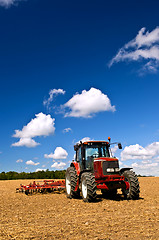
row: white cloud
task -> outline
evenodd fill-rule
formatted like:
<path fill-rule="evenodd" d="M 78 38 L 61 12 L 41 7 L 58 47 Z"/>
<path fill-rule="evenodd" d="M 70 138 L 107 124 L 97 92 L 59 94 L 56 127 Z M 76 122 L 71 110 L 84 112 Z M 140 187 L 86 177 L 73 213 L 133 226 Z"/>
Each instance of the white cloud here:
<path fill-rule="evenodd" d="M 118 146 L 116 144 L 115 146 L 111 148 L 112 155 L 113 154 L 115 154 L 118 149 Z"/>
<path fill-rule="evenodd" d="M 44 154 L 44 158 L 51 159 L 53 159 L 54 154 L 52 153 L 48 154 Z"/>
<path fill-rule="evenodd" d="M 149 32 L 145 32 L 147 28 L 141 28 L 136 37 L 121 48 L 116 55 L 111 61 L 109 65 L 110 67 L 115 63 L 117 63 L 123 61 L 135 61 L 144 60 L 147 62 L 143 65 L 142 70 L 147 70 L 152 72 L 156 72 L 159 65 L 159 27 L 156 27 L 153 31 Z"/>
<path fill-rule="evenodd" d="M 144 164 L 148 164 L 153 162 L 150 160 L 144 160 L 140 163 Z"/>
<path fill-rule="evenodd" d="M 139 144 L 127 146 L 124 149 L 121 153 L 121 160 L 123 161 L 132 159 L 149 160 L 153 159 L 155 156 L 156 158 L 158 154 L 159 156 L 159 142 L 154 142 L 145 147 L 145 148 L 139 145 Z"/>
<path fill-rule="evenodd" d="M 131 166 L 134 168 L 148 169 L 151 167 L 157 167 L 158 165 L 158 163 L 142 163 L 144 162 L 140 163 L 140 164 L 135 162 L 135 164 L 134 162 Z"/>
<path fill-rule="evenodd" d="M 91 117 L 96 113 L 106 111 L 110 111 L 114 112 L 115 110 L 115 106 L 112 106 L 110 100 L 107 95 L 103 94 L 100 90 L 95 88 L 91 88 L 89 91 L 83 90 L 81 94 L 77 93 L 66 103 L 61 107 L 65 109 L 69 108 L 70 111 L 65 113 L 65 117 L 82 117 L 87 118 Z"/>
<path fill-rule="evenodd" d="M 36 163 L 31 160 L 29 160 L 25 163 L 28 165 L 32 165 L 36 166 L 40 164 L 39 162 Z"/>
<path fill-rule="evenodd" d="M 142 162 L 139 163 L 137 162 L 132 163 L 131 166 L 136 173 L 141 175 L 150 176 L 150 175 L 153 176 L 159 176 L 159 163 L 155 162 L 147 163 L 142 161 Z"/>
<path fill-rule="evenodd" d="M 88 137 L 86 137 L 82 138 L 82 139 L 78 141 L 78 143 L 83 142 L 81 143 L 89 141 L 94 141 L 92 139 Z"/>
<path fill-rule="evenodd" d="M 38 170 L 37 168 L 35 172 L 42 171 L 46 171 L 46 169 L 42 169 L 38 168 Z"/>
<path fill-rule="evenodd" d="M 20 147 L 24 146 L 29 148 L 38 146 L 39 145 L 41 144 L 39 143 L 38 143 L 34 140 L 30 138 L 19 138 L 21 139 L 17 142 L 12 144 L 12 146 L 16 147 Z"/>
<path fill-rule="evenodd" d="M 53 122 L 56 120 L 49 115 L 43 114 L 42 112 L 40 113 L 35 115 L 35 118 L 30 121 L 26 126 L 24 126 L 22 130 L 15 130 L 15 135 L 14 133 L 13 137 L 21 139 L 17 142 L 12 144 L 12 146 L 17 146 L 17 147 L 21 146 L 32 147 L 39 145 L 39 143 L 35 142 L 36 141 L 31 138 L 42 136 L 48 136 L 52 134 L 54 134 L 55 130 L 55 126 L 54 128 L 55 123 Z"/>
<path fill-rule="evenodd" d="M 54 120 L 56 119 L 52 119 L 50 115 L 46 115 L 41 112 L 41 113 L 34 115 L 37 116 L 33 119 L 25 126 L 23 128 L 20 132 L 20 130 L 15 130 L 15 135 L 14 133 L 13 137 L 26 138 L 31 138 L 39 136 L 49 136 L 49 135 L 54 133 L 55 129 L 54 124 Z"/>
<path fill-rule="evenodd" d="M 72 129 L 70 128 L 65 128 L 63 131 L 63 133 L 67 133 L 72 131 Z"/>
<path fill-rule="evenodd" d="M 134 172 L 135 171 L 138 174 L 148 176 L 152 175 L 155 176 L 159 176 L 159 142 L 153 142 L 145 147 L 145 148 L 141 146 L 138 144 L 125 147 L 121 154 L 121 161 L 119 161 L 121 167 L 122 164 L 122 167 L 132 167 Z M 120 162 L 123 161 L 125 162 Z"/>
<path fill-rule="evenodd" d="M 53 152 L 55 153 L 51 153 L 48 155 L 49 154 L 44 154 L 44 157 L 47 158 L 57 159 L 55 160 L 60 159 L 66 159 L 68 155 L 67 151 L 61 147 L 56 147 L 55 151 Z"/>
<path fill-rule="evenodd" d="M 123 164 L 123 162 L 121 161 L 119 161 L 119 166 L 122 166 Z"/>
<path fill-rule="evenodd" d="M 23 161 L 22 159 L 19 159 L 15 162 L 20 163 L 24 162 Z"/>
<path fill-rule="evenodd" d="M 65 93 L 66 92 L 62 89 L 54 89 L 50 90 L 49 94 L 49 98 L 48 99 L 43 101 L 43 105 L 49 107 L 50 103 L 53 101 L 54 97 L 60 94 L 64 95 Z"/>
<path fill-rule="evenodd" d="M 0 0 L 0 6 L 8 8 L 9 7 L 12 5 L 14 5 L 23 0 Z"/>
<path fill-rule="evenodd" d="M 153 159 L 157 162 L 159 162 L 159 156 L 157 157 L 156 157 Z"/>
<path fill-rule="evenodd" d="M 66 163 L 62 162 L 58 163 L 56 162 L 54 163 L 52 163 L 54 164 L 50 166 L 53 168 L 60 169 L 63 169 L 66 165 Z"/>
<path fill-rule="evenodd" d="M 131 41 L 125 45 L 126 48 L 131 47 L 137 46 L 135 47 L 139 48 L 143 46 L 150 46 L 155 43 L 159 43 L 159 27 L 156 27 L 153 31 L 149 33 L 148 30 L 145 34 L 146 28 L 143 27 L 139 32 L 136 37 L 136 38 Z"/>

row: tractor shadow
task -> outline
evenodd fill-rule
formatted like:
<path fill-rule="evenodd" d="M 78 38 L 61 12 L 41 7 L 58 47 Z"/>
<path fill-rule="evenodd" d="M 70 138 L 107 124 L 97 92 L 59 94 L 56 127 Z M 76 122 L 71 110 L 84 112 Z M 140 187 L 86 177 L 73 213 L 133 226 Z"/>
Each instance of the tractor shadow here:
<path fill-rule="evenodd" d="M 106 197 L 101 194 L 98 194 L 97 196 L 97 200 L 96 198 L 95 202 L 100 202 L 106 199 L 108 200 L 115 201 L 132 201 L 130 200 L 125 199 L 123 195 L 121 194 L 116 194 L 115 196 L 111 196 L 107 197 L 109 196 Z M 135 201 L 143 200 L 145 198 L 140 197 L 137 199 L 132 200 Z"/>
<path fill-rule="evenodd" d="M 97 193 L 97 195 L 96 199 L 93 200 L 95 201 L 91 201 L 91 203 L 95 203 L 102 202 L 103 200 L 118 201 L 118 202 L 121 201 L 137 201 L 145 199 L 141 197 L 140 197 L 137 199 L 130 200 L 126 199 L 125 199 L 123 195 L 119 193 L 114 196 L 103 196 L 103 194 L 99 193 Z M 82 200 L 82 196 L 79 197 L 77 198 Z"/>

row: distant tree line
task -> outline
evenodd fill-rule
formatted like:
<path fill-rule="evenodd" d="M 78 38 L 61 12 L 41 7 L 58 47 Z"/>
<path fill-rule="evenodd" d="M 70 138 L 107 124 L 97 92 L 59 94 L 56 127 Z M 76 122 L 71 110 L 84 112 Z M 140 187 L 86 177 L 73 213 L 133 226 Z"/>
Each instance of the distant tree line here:
<path fill-rule="evenodd" d="M 137 177 L 155 177 L 152 175 L 147 175 L 149 176 L 143 175 L 139 175 L 141 174 L 137 175 Z"/>
<path fill-rule="evenodd" d="M 61 170 L 51 171 L 47 170 L 45 171 L 32 172 L 28 173 L 24 172 L 19 173 L 14 171 L 10 171 L 5 173 L 6 172 L 1 172 L 0 175 L 0 180 L 8 180 L 25 179 L 65 179 L 65 176 L 66 170 Z M 152 177 L 154 176 L 150 176 L 138 175 L 138 177 Z"/>
<path fill-rule="evenodd" d="M 65 178 L 65 174 L 66 170 L 61 170 L 51 171 L 48 170 L 44 171 L 32 172 L 28 173 L 24 172 L 19 173 L 14 171 L 10 171 L 5 173 L 6 172 L 1 172 L 0 175 L 0 180 L 8 180 L 25 179 L 63 179 Z"/>

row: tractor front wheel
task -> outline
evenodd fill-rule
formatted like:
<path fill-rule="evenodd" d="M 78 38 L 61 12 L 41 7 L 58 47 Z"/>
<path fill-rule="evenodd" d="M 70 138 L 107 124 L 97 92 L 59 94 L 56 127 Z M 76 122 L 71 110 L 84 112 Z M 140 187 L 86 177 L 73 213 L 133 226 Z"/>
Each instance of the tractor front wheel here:
<path fill-rule="evenodd" d="M 93 202 L 96 198 L 97 194 L 96 193 L 96 187 L 95 178 L 93 174 L 89 172 L 86 172 L 82 174 L 81 181 L 81 185 L 82 197 L 84 202 Z"/>
<path fill-rule="evenodd" d="M 126 199 L 139 199 L 139 195 L 140 191 L 139 182 L 136 174 L 135 173 L 135 172 L 129 170 L 125 170 L 127 171 L 124 171 L 122 175 L 125 177 L 125 182 L 129 183 L 125 185 L 129 186 L 129 187 L 127 190 L 126 187 L 122 189 L 123 194 Z"/>
<path fill-rule="evenodd" d="M 80 192 L 78 188 L 76 192 L 75 189 L 77 183 L 77 179 L 78 179 L 76 171 L 74 167 L 70 167 L 68 168 L 67 168 L 65 181 L 66 187 L 66 193 L 67 197 L 71 199 L 72 198 L 78 198 L 80 196 Z"/>

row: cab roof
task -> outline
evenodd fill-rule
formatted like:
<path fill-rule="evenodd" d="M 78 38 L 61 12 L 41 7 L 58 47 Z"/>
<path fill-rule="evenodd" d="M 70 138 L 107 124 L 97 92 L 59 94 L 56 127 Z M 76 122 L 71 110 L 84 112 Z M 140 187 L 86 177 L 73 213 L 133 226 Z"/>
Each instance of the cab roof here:
<path fill-rule="evenodd" d="M 87 141 L 83 142 L 81 140 L 80 143 L 75 144 L 77 145 L 74 145 L 75 152 L 81 145 L 89 145 L 98 144 L 105 145 L 109 145 L 109 142 L 105 141 Z"/>
<path fill-rule="evenodd" d="M 102 143 L 109 144 L 109 142 L 105 141 L 85 141 L 87 142 L 83 142 L 83 144 L 94 143 Z"/>

